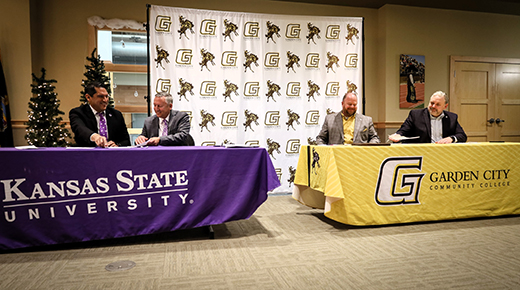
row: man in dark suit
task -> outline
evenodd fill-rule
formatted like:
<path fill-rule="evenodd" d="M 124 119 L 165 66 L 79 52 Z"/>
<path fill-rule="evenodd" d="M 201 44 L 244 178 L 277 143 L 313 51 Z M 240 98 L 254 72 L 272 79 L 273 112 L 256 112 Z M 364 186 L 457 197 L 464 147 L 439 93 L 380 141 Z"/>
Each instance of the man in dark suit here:
<path fill-rule="evenodd" d="M 123 116 L 120 112 L 107 106 L 109 96 L 106 89 L 100 83 L 96 82 L 85 86 L 85 94 L 88 104 L 84 104 L 79 107 L 72 109 L 69 113 L 69 117 L 76 144 L 82 147 L 105 147 L 130 146 L 130 139 Z"/>
<path fill-rule="evenodd" d="M 189 132 L 190 128 L 190 123 L 188 114 L 176 110 L 172 110 L 173 98 L 169 93 L 161 92 L 155 96 L 153 103 L 156 115 L 149 117 L 145 120 L 141 135 L 134 141 L 138 145 L 155 146 L 159 145 L 164 146 L 191 146 L 195 144 Z"/>
<path fill-rule="evenodd" d="M 327 145 L 338 144 L 367 143 L 380 143 L 380 140 L 374 127 L 371 116 L 370 117 L 357 113 L 357 96 L 351 92 L 344 95 L 342 102 L 342 111 L 335 114 L 330 114 L 326 116 L 325 121 L 320 132 L 316 138 L 317 144 L 329 144 Z"/>
<path fill-rule="evenodd" d="M 448 111 L 444 111 L 448 106 L 449 98 L 443 91 L 437 91 L 431 96 L 428 108 L 417 110 L 411 110 L 408 117 L 397 132 L 389 136 L 389 140 L 394 142 L 423 143 L 430 143 L 445 144 L 459 142 L 466 142 L 467 137 L 463 129 L 459 123 L 457 114 Z M 415 139 L 402 140 L 402 136 L 409 137 L 420 137 Z"/>

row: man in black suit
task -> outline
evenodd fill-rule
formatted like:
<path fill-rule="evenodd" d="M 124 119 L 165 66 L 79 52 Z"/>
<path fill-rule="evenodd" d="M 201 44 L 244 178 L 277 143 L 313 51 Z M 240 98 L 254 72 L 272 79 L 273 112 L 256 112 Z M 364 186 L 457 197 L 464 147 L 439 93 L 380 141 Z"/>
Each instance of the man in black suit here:
<path fill-rule="evenodd" d="M 69 113 L 69 117 L 76 144 L 82 147 L 105 147 L 130 146 L 130 139 L 123 116 L 120 112 L 107 106 L 109 96 L 106 89 L 99 82 L 95 82 L 85 87 L 85 94 L 88 104 L 84 104 L 79 107 L 72 109 Z"/>
<path fill-rule="evenodd" d="M 141 135 L 134 141 L 138 145 L 155 146 L 159 145 L 164 146 L 191 146 L 195 144 L 189 132 L 190 128 L 190 123 L 188 114 L 176 110 L 172 110 L 173 102 L 173 98 L 169 93 L 161 92 L 156 95 L 153 102 L 156 115 L 149 117 L 145 120 Z"/>
<path fill-rule="evenodd" d="M 467 137 L 463 129 L 459 124 L 457 114 L 448 111 L 444 111 L 448 106 L 449 98 L 443 91 L 437 91 L 431 96 L 428 108 L 417 110 L 411 110 L 408 117 L 397 132 L 389 136 L 389 140 L 395 142 L 403 141 L 410 143 L 430 143 L 445 144 L 459 142 L 466 142 Z M 402 136 L 411 137 L 420 137 L 416 139 L 402 140 Z"/>

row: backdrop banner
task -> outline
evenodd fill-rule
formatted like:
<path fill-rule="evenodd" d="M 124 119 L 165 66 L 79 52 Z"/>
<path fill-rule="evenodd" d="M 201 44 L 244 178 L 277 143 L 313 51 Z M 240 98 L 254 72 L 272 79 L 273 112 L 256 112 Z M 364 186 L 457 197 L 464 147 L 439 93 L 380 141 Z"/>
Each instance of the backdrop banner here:
<path fill-rule="evenodd" d="M 361 112 L 363 79 L 362 62 L 362 52 L 363 18 L 306 16 L 244 13 L 152 6 L 150 14 L 151 85 L 154 94 L 165 90 L 174 96 L 174 109 L 187 112 L 191 117 L 191 133 L 197 145 L 207 146 L 233 144 L 265 147 L 271 157 L 282 185 L 275 192 L 290 192 L 301 145 L 314 144 L 326 114 L 340 111 L 342 97 L 347 91 L 354 92 L 359 96 L 358 107 Z"/>

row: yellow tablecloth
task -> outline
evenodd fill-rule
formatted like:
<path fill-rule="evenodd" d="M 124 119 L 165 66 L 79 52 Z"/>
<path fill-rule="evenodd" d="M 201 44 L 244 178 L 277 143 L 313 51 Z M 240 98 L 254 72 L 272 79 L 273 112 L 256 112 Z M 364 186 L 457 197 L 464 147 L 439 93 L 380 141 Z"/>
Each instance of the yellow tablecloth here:
<path fill-rule="evenodd" d="M 414 222 L 516 214 L 520 214 L 520 143 L 463 143 L 446 145 L 426 144 L 394 144 L 390 146 L 302 146 L 299 159 L 294 184 L 293 198 L 309 206 L 325 209 L 325 216 L 342 223 L 353 225 L 372 225 Z"/>

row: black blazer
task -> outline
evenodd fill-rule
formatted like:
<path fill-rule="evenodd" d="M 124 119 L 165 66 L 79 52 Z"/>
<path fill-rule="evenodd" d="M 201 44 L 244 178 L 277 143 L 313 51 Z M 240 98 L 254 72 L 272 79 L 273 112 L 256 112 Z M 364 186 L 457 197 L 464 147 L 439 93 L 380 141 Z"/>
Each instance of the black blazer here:
<path fill-rule="evenodd" d="M 96 118 L 88 104 L 85 104 L 73 109 L 69 113 L 69 117 L 76 144 L 81 147 L 96 147 L 95 142 L 90 141 L 90 136 L 94 133 L 99 133 L 98 130 Z M 106 118 L 108 130 L 108 141 L 114 141 L 119 146 L 130 146 L 130 139 L 122 113 L 112 108 L 107 107 L 106 112 Z"/>
<path fill-rule="evenodd" d="M 396 133 L 403 136 L 410 137 L 419 136 L 418 139 L 405 140 L 404 142 L 411 143 L 431 143 L 431 124 L 428 108 L 411 110 L 407 118 Z M 467 137 L 463 129 L 458 122 L 458 117 L 455 113 L 444 111 L 444 116 L 442 120 L 442 137 L 444 138 L 452 136 L 456 138 L 458 142 L 466 142 Z"/>

